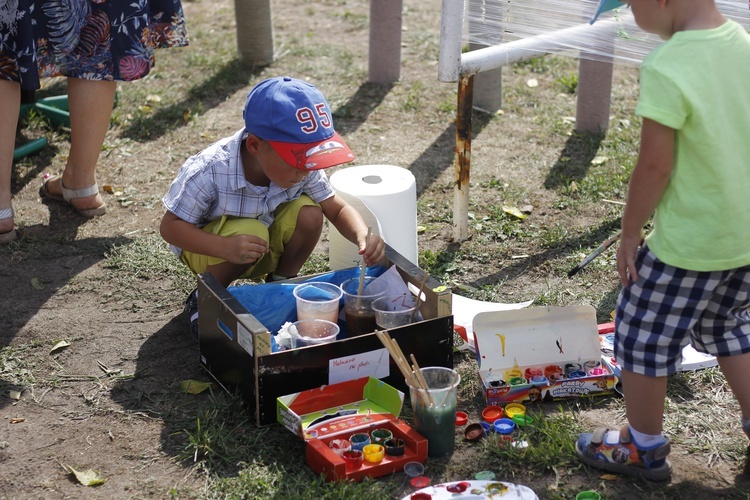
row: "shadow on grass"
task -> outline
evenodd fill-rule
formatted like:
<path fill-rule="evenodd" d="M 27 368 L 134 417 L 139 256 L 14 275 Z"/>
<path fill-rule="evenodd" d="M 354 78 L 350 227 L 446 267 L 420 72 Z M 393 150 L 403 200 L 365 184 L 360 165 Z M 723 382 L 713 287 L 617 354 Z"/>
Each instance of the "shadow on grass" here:
<path fill-rule="evenodd" d="M 326 482 L 305 465 L 305 442 L 277 423 L 257 428 L 252 411 L 237 394 L 229 394 L 215 384 L 210 376 L 200 366 L 198 344 L 192 340 L 183 317 L 176 316 L 143 342 L 138 352 L 136 370 L 132 378 L 120 381 L 111 392 L 112 399 L 128 412 L 145 414 L 162 422 L 161 449 L 187 469 L 195 468 L 204 472 L 209 479 L 204 496 L 209 498 L 344 498 L 349 491 L 357 498 L 388 498 L 388 487 L 370 480 L 359 484 Z M 188 394 L 180 390 L 180 381 L 193 380 L 210 383 L 210 388 L 198 394 Z"/>
<path fill-rule="evenodd" d="M 152 114 L 137 116 L 122 129 L 122 136 L 141 142 L 154 141 L 170 131 L 186 125 L 190 120 L 185 118 L 186 110 L 199 108 L 203 110 L 214 108 L 224 102 L 228 96 L 240 89 L 248 86 L 251 79 L 260 74 L 263 68 L 259 67 L 248 68 L 240 59 L 236 58 L 227 63 L 210 76 L 188 90 L 186 96 L 180 101 L 166 106 L 160 107 Z"/>
<path fill-rule="evenodd" d="M 566 186 L 572 181 L 579 181 L 585 177 L 605 135 L 589 133 L 575 133 L 571 135 L 566 144 L 558 159 L 552 167 L 545 180 L 544 187 L 548 189 L 554 189 Z"/>
<path fill-rule="evenodd" d="M 87 219 L 74 213 L 70 208 L 61 204 L 50 206 L 50 226 L 36 225 L 23 227 L 21 240 L 0 247 L 0 278 L 3 284 L 0 290 L 0 332 L 0 346 L 7 346 L 39 312 L 47 307 L 47 302 L 75 279 L 77 275 L 96 265 L 105 258 L 105 254 L 115 245 L 130 241 L 121 237 L 76 239 L 80 226 L 86 223 Z M 6 398 L 0 398 L 0 409 L 13 401 Z"/>
<path fill-rule="evenodd" d="M 335 130 L 344 137 L 355 132 L 367 120 L 371 113 L 377 109 L 393 88 L 394 84 L 379 84 L 364 82 L 357 90 L 354 95 L 351 96 L 347 102 L 339 106 L 336 110 L 332 110 L 334 119 Z"/>
<path fill-rule="evenodd" d="M 409 167 L 416 179 L 417 189 L 417 197 L 430 188 L 443 171 L 453 168 L 455 159 L 456 137 L 456 126 L 452 122 L 422 153 Z M 474 110 L 472 118 L 472 139 L 476 138 L 492 120 L 495 115 Z"/>

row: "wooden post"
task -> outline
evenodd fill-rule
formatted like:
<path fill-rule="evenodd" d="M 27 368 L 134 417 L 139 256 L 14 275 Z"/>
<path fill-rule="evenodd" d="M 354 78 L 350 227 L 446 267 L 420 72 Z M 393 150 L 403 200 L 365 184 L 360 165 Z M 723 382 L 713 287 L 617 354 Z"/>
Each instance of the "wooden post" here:
<path fill-rule="evenodd" d="M 502 66 L 498 68 L 479 72 L 474 75 L 473 92 L 473 108 L 490 113 L 494 113 L 500 110 L 502 106 Z M 480 4 L 469 2 L 467 6 L 469 10 L 468 20 L 470 32 L 481 31 L 483 27 L 481 22 L 485 17 L 491 19 L 503 19 L 503 11 L 508 9 L 500 2 L 484 2 Z M 483 44 L 469 43 L 469 52 L 487 47 Z"/>
<path fill-rule="evenodd" d="M 612 60 L 602 61 L 587 59 L 583 54 L 579 61 L 579 77 L 577 91 L 576 126 L 576 132 L 583 132 L 603 134 L 607 131 L 609 123 L 610 105 L 612 85 L 613 67 Z"/>
<path fill-rule="evenodd" d="M 473 103 L 473 107 L 479 110 L 490 113 L 495 113 L 502 109 L 502 68 L 503 67 L 481 72 L 474 75 Z M 474 49 L 484 47 L 480 45 L 474 46 Z"/>
<path fill-rule="evenodd" d="M 465 241 L 468 237 L 468 209 L 469 195 L 470 161 L 472 130 L 473 91 L 473 75 L 460 78 L 458 86 L 456 125 L 455 174 L 453 221 L 454 241 Z"/>
<path fill-rule="evenodd" d="M 401 51 L 402 11 L 402 0 L 370 0 L 370 22 L 368 82 L 383 84 L 397 82 L 400 78 Z"/>
<path fill-rule="evenodd" d="M 271 8 L 270 0 L 235 0 L 235 12 L 237 28 L 237 46 L 240 59 L 249 66 L 265 66 L 271 64 L 274 59 L 274 43 Z"/>

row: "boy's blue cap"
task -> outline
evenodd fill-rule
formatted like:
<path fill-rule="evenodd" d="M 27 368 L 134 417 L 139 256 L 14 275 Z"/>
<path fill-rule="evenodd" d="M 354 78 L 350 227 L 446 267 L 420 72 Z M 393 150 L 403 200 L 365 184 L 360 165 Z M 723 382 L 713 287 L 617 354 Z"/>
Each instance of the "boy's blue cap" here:
<path fill-rule="evenodd" d="M 593 16 L 590 21 L 590 25 L 595 22 L 599 15 L 610 10 L 611 10 L 625 6 L 625 3 L 618 0 L 600 0 L 598 4 L 595 12 Z"/>
<path fill-rule="evenodd" d="M 256 85 L 248 95 L 243 113 L 246 130 L 259 138 L 267 141 L 284 161 L 301 170 L 313 170 L 322 169 L 353 161 L 355 156 L 333 127 L 333 117 L 328 103 L 320 91 L 309 83 L 289 77 L 278 77 L 265 80 Z"/>

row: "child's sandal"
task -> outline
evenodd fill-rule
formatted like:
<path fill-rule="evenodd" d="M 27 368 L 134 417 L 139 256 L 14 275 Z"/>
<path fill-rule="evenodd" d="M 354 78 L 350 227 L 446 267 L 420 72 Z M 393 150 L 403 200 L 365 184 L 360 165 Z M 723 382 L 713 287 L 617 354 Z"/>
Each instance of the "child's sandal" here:
<path fill-rule="evenodd" d="M 620 429 L 618 442 L 612 443 L 605 442 L 609 428 L 598 428 L 591 434 L 581 434 L 576 444 L 576 453 L 580 460 L 592 467 L 618 473 L 645 478 L 654 481 L 665 481 L 671 477 L 671 465 L 666 459 L 670 452 L 671 446 L 668 439 L 651 448 L 638 448 L 631 438 L 630 429 L 627 425 Z"/>

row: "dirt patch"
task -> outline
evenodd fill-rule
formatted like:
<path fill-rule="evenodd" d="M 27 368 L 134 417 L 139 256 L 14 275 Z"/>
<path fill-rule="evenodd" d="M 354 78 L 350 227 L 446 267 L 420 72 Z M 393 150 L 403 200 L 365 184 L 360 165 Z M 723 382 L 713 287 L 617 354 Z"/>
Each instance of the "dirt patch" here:
<path fill-rule="evenodd" d="M 291 1 L 273 2 L 277 61 L 266 69 L 246 69 L 236 60 L 233 2 L 197 0 L 184 2 L 192 42 L 189 48 L 157 52 L 157 67 L 148 79 L 119 86 L 118 103 L 98 169 L 99 184 L 113 187 L 104 196 L 110 211 L 103 217 L 86 221 L 59 204 L 42 204 L 37 193 L 43 172 L 59 173 L 67 155 L 67 133 L 33 118 L 23 125 L 20 141 L 44 134 L 51 144 L 40 153 L 15 164 L 13 183 L 16 223 L 23 228 L 23 241 L 0 249 L 0 339 L 4 347 L 0 361 L 0 496 L 11 498 L 149 498 L 206 496 L 210 478 L 235 476 L 241 468 L 237 464 L 214 466 L 189 453 L 197 422 L 226 402 L 219 394 L 186 395 L 177 390 L 180 380 L 208 380 L 180 312 L 194 281 L 167 253 L 158 235 L 162 197 L 184 159 L 241 127 L 241 108 L 248 90 L 262 78 L 287 74 L 312 81 L 329 97 L 338 129 L 358 155 L 357 164 L 393 164 L 409 168 L 417 178 L 420 227 L 419 248 L 434 274 L 459 293 L 507 303 L 535 298 L 540 305 L 592 304 L 602 322 L 607 320 L 618 286 L 611 255 L 604 255 L 575 281 L 564 276 L 588 248 L 607 237 L 618 225 L 619 206 L 600 202 L 575 205 L 569 191 L 571 179 L 584 183 L 594 150 L 590 140 L 571 136 L 564 117 L 575 116 L 575 95 L 562 91 L 555 78 L 576 73 L 575 61 L 563 59 L 515 66 L 504 73 L 504 114 L 475 116 L 472 156 L 471 237 L 467 242 L 451 241 L 456 85 L 437 82 L 440 1 L 404 1 L 401 82 L 386 87 L 367 83 L 368 1 Z M 572 498 L 574 492 L 597 487 L 616 498 L 745 497 L 749 482 L 744 472 L 744 449 L 739 443 L 733 454 L 695 445 L 688 422 L 676 439 L 673 455 L 675 475 L 670 485 L 655 486 L 621 479 L 606 480 L 573 464 L 562 471 L 534 471 L 503 479 L 530 485 L 544 498 Z M 637 94 L 637 72 L 632 68 L 616 68 L 611 121 L 623 143 L 608 145 L 611 153 L 637 133 L 632 112 Z M 622 400 L 602 397 L 598 402 L 566 406 L 585 428 L 622 420 Z M 477 471 L 478 449 L 465 447 L 448 463 L 432 463 L 433 480 L 465 479 Z M 236 433 L 258 433 L 302 456 L 302 445 L 280 428 L 257 430 L 238 415 Z M 521 228 L 498 215 L 497 208 L 506 203 L 533 206 L 530 217 Z M 103 486 L 87 489 L 73 480 L 66 467 L 97 470 L 107 479 Z M 483 403 L 474 386 L 467 385 L 463 404 L 477 417 Z M 413 491 L 400 478 L 390 478 L 394 497 Z M 39 96 L 63 94 L 64 83 L 52 80 Z M 477 365 L 469 355 L 457 356 L 459 367 L 470 372 Z M 625 182 L 618 191 L 603 187 L 602 197 L 622 198 Z M 57 340 L 65 340 L 70 346 L 51 352 Z M 736 418 L 722 434 L 737 433 Z M 582 167 L 577 175 L 570 175 L 570 162 Z M 531 75 L 540 82 L 536 88 L 525 85 Z M 130 245 L 138 249 L 138 255 L 126 254 Z M 266 459 L 271 450 L 258 453 L 257 459 Z M 325 236 L 317 250 L 326 252 Z M 737 412 L 730 400 L 727 411 Z"/>

